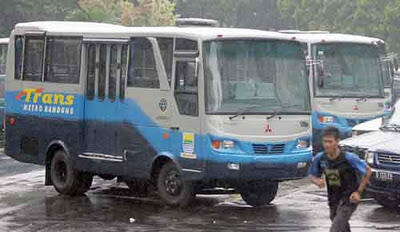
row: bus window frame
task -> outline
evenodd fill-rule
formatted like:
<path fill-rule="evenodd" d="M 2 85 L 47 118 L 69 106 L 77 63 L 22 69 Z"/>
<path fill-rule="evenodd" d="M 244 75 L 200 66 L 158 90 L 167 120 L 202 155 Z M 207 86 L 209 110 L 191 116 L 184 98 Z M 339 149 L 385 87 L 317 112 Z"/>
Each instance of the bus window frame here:
<path fill-rule="evenodd" d="M 24 81 L 35 82 L 43 82 L 44 76 L 44 69 L 46 44 L 46 34 L 44 33 L 27 33 L 23 35 L 22 34 L 23 40 L 23 44 L 22 59 L 21 78 L 20 80 Z M 33 38 L 39 38 L 43 39 L 43 43 L 42 56 L 41 55 L 42 60 L 41 69 L 40 80 L 34 80 L 36 81 L 30 80 L 26 80 L 25 77 L 25 66 L 26 52 L 27 52 L 26 48 L 27 44 L 26 41 L 28 37 Z"/>
<path fill-rule="evenodd" d="M 83 36 L 70 36 L 50 35 L 45 37 L 44 56 L 44 60 L 43 65 L 44 65 L 43 69 L 43 73 L 42 82 L 50 83 L 65 84 L 70 84 L 79 85 L 81 82 L 81 73 L 83 62 L 82 63 L 83 44 L 84 46 L 83 40 Z M 45 76 L 47 76 L 47 50 L 48 52 L 47 42 L 49 38 L 52 39 L 74 40 L 79 40 L 80 42 L 78 58 L 78 66 L 79 66 L 77 70 L 78 80 L 77 82 L 59 82 L 49 81 L 45 80 Z"/>
<path fill-rule="evenodd" d="M 127 77 L 130 45 L 129 47 L 129 40 L 121 39 L 100 40 L 94 39 L 85 39 L 85 37 L 82 41 L 82 45 L 85 55 L 84 59 L 81 63 L 81 70 L 85 70 L 83 71 L 84 79 L 83 86 L 85 98 L 90 101 L 97 99 L 101 102 L 104 102 L 106 98 L 111 102 L 116 102 L 117 98 L 122 102 L 126 99 Z M 113 45 L 117 46 L 117 69 L 115 98 L 111 99 L 109 96 L 109 76 L 111 60 L 111 48 Z M 87 93 L 87 88 L 88 84 L 87 77 L 88 79 L 89 49 L 90 45 L 95 47 L 95 70 L 94 91 L 93 96 L 89 97 Z M 99 97 L 99 85 L 100 63 L 100 48 L 103 44 L 106 48 L 106 52 L 105 83 L 105 94 L 103 98 Z M 122 53 L 125 45 L 126 49 L 125 74 L 124 74 L 123 69 Z M 121 85 L 121 77 L 124 75 L 126 76 L 122 87 Z M 121 89 L 119 88 L 124 88 L 124 95 L 121 99 Z"/>

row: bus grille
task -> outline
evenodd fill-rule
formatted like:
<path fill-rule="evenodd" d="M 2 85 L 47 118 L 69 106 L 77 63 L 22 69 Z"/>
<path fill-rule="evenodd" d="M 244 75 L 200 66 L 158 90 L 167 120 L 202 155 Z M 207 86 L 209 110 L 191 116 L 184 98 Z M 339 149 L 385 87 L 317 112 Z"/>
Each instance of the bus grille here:
<path fill-rule="evenodd" d="M 379 162 L 385 164 L 392 164 L 399 165 L 400 163 L 400 155 L 396 154 L 392 154 L 378 153 L 377 157 Z"/>
<path fill-rule="evenodd" d="M 258 144 L 253 144 L 253 150 L 255 154 L 279 154 L 284 152 L 285 148 L 285 144 L 276 144 L 272 145 Z"/>
<path fill-rule="evenodd" d="M 357 121 L 352 119 L 347 119 L 348 126 L 353 127 L 356 125 L 357 125 Z"/>
<path fill-rule="evenodd" d="M 366 121 L 369 121 L 366 119 L 347 119 L 347 122 L 348 126 L 353 127 L 357 125 Z"/>

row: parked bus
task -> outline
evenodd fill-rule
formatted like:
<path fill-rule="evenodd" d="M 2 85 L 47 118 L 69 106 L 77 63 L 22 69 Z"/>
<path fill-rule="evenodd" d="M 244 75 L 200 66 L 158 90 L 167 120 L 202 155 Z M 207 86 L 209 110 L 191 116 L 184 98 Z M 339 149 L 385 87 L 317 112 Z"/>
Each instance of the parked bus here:
<path fill-rule="evenodd" d="M 6 140 L 5 153 L 17 160 L 46 166 L 46 185 L 53 185 L 59 193 L 71 195 L 82 194 L 90 188 L 94 174 L 106 179 L 117 177 L 125 182 L 136 194 L 144 195 L 153 188 L 167 205 L 185 206 L 199 193 L 215 193 L 222 189 L 238 192 L 248 204 L 255 206 L 268 204 L 274 199 L 280 181 L 297 179 L 307 176 L 311 155 L 311 111 L 305 57 L 300 43 L 281 33 L 242 29 L 230 29 L 214 27 L 149 27 L 131 28 L 106 24 L 71 22 L 33 22 L 17 24 L 10 37 L 10 51 L 7 64 L 6 95 Z"/>
<path fill-rule="evenodd" d="M 7 58 L 8 44 L 9 38 L 0 38 L 0 119 L 1 124 L 0 129 L 3 130 L 3 122 L 4 110 L 5 102 L 4 97 L 5 85 L 6 65 Z"/>
<path fill-rule="evenodd" d="M 343 138 L 352 136 L 352 127 L 362 122 L 379 117 L 383 116 L 385 112 L 385 102 L 389 100 L 384 98 L 384 85 L 383 76 L 385 71 L 382 59 L 386 56 L 384 46 L 384 42 L 380 39 L 361 36 L 341 34 L 337 34 L 321 31 L 312 31 L 308 32 L 298 31 L 281 31 L 281 32 L 292 35 L 292 39 L 299 41 L 307 45 L 304 51 L 308 61 L 312 103 L 312 112 L 313 140 L 314 152 L 321 150 L 321 134 L 323 129 L 329 126 L 336 126 L 340 131 Z"/>

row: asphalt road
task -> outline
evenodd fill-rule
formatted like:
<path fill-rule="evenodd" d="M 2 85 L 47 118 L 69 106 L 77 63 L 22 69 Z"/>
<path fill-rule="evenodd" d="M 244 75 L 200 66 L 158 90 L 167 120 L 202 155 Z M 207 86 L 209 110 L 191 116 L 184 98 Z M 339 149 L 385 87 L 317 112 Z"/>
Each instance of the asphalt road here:
<path fill-rule="evenodd" d="M 158 199 L 139 199 L 131 196 L 126 186 L 115 181 L 106 181 L 96 178 L 91 190 L 83 197 L 73 198 L 59 195 L 51 186 L 44 187 L 44 169 L 39 166 L 20 163 L 0 154 L 0 231 L 138 231 L 288 231 L 329 231 L 330 222 L 328 218 L 328 209 L 325 192 L 311 185 L 307 179 L 298 181 L 286 182 L 281 184 L 278 196 L 272 205 L 260 208 L 253 208 L 245 204 L 238 195 L 221 195 L 199 196 L 193 206 L 187 209 L 176 209 L 163 206 Z M 394 211 L 386 210 L 378 205 L 372 200 L 366 199 L 359 206 L 351 221 L 352 231 L 361 232 L 380 231 L 400 231 L 400 210 Z"/>

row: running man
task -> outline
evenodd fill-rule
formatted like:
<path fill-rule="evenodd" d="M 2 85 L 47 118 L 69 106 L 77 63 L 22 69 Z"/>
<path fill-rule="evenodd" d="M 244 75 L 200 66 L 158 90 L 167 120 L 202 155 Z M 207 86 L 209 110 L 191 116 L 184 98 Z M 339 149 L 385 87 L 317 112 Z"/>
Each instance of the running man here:
<path fill-rule="evenodd" d="M 368 185 L 371 174 L 371 170 L 369 166 L 355 154 L 339 150 L 340 133 L 338 129 L 334 127 L 327 127 L 323 133 L 323 152 L 317 154 L 313 161 L 311 169 L 311 179 L 313 183 L 323 189 L 327 184 L 328 195 L 328 199 L 330 210 L 330 218 L 332 222 L 330 232 L 351 232 L 349 222 L 352 215 L 361 199 L 361 195 Z M 321 178 L 324 173 L 325 179 Z M 361 176 L 361 181 L 358 180 Z"/>

